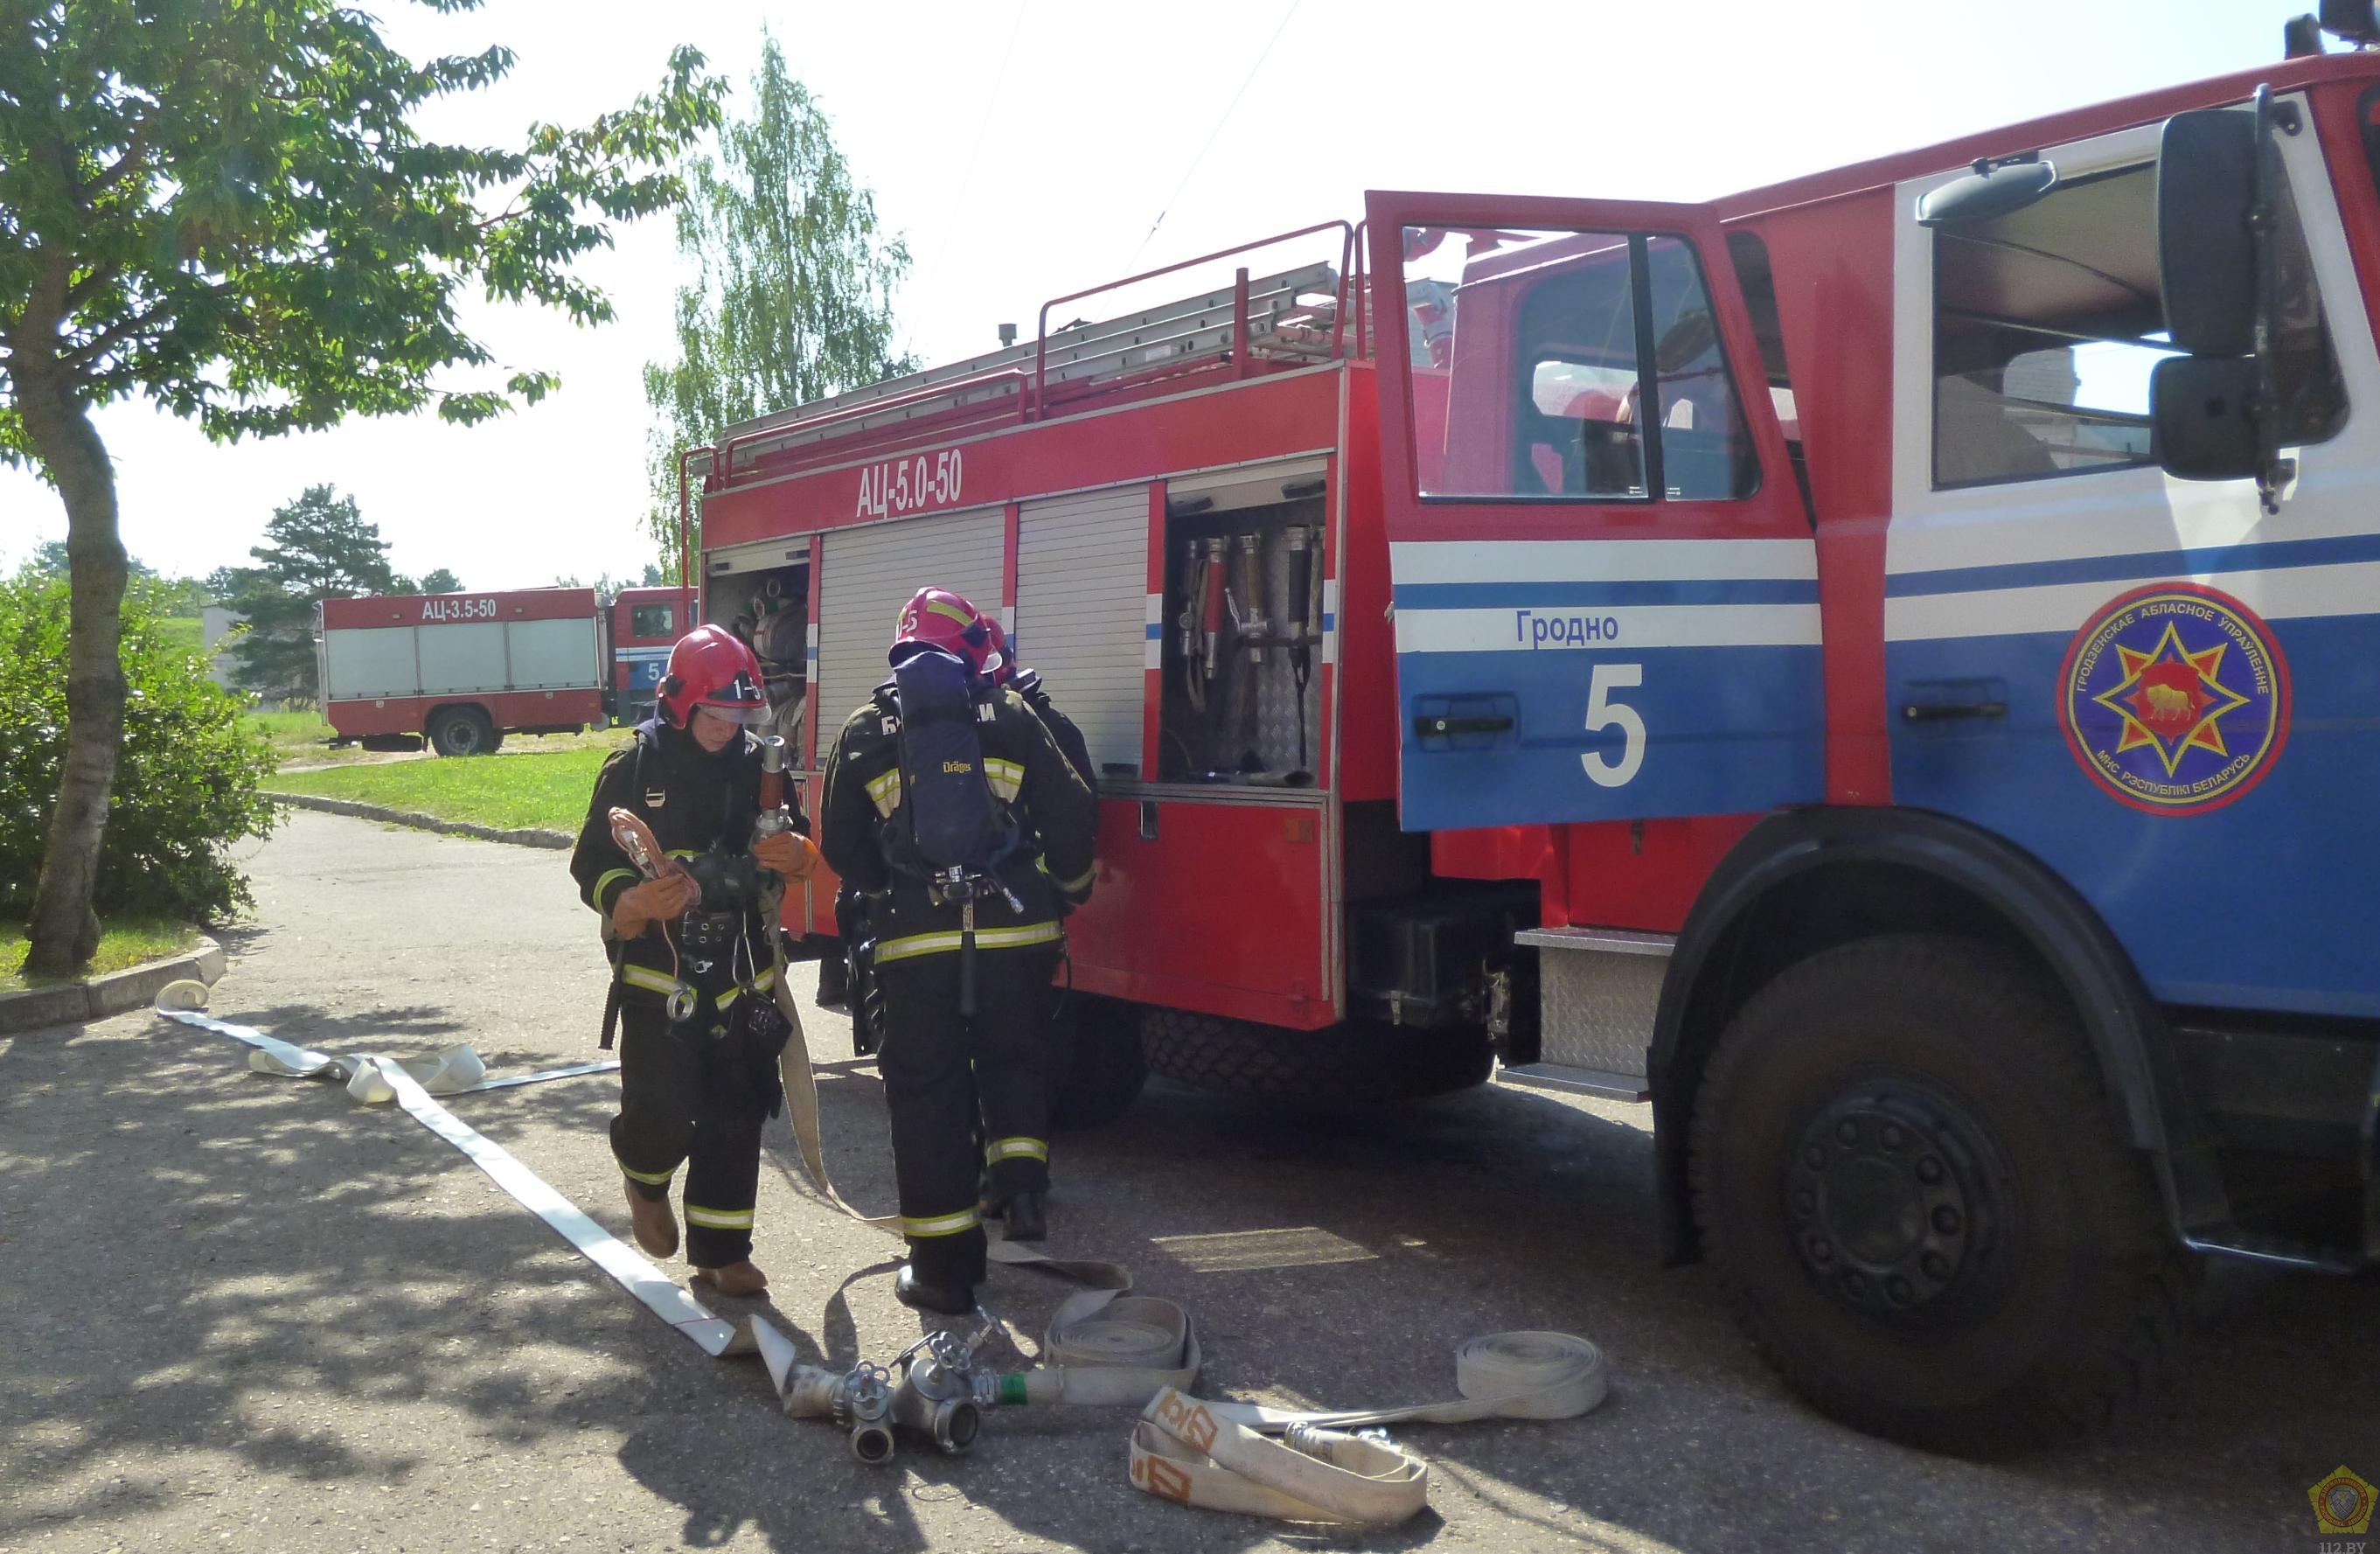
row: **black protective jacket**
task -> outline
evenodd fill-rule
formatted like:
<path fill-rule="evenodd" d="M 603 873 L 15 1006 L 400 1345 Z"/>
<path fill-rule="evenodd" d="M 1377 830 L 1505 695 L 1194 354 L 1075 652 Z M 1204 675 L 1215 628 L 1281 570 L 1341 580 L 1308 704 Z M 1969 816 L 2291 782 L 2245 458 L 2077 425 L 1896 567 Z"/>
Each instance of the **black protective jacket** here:
<path fill-rule="evenodd" d="M 691 954 L 686 920 L 654 924 L 641 935 L 618 946 L 624 1002 L 654 1004 L 667 998 L 666 981 L 680 981 L 714 996 L 725 988 L 759 979 L 773 964 L 759 885 L 774 879 L 751 868 L 748 849 L 758 812 L 761 756 L 759 744 L 746 735 L 714 756 L 704 751 L 691 735 L 652 719 L 637 728 L 637 742 L 609 757 L 601 770 L 570 866 L 582 897 L 607 923 L 619 894 L 644 878 L 613 838 L 608 815 L 614 807 L 627 808 L 645 820 L 665 851 L 686 862 L 706 884 L 705 899 L 696 913 L 734 913 L 733 945 L 725 953 Z"/>
<path fill-rule="evenodd" d="M 1001 880 L 1022 904 L 1022 912 L 995 893 L 976 904 L 977 947 L 985 951 L 1054 945 L 1061 940 L 1062 902 L 1087 900 L 1092 885 L 1097 799 L 1032 709 L 1012 690 L 994 692 L 992 720 L 977 725 L 987 771 L 1001 771 L 992 792 L 1014 809 L 1024 832 L 1037 838 L 1038 856 L 1025 856 Z M 926 880 L 892 867 L 884 843 L 888 829 L 901 814 L 899 721 L 892 686 L 887 683 L 845 722 L 827 762 L 818 842 L 825 859 L 848 886 L 876 899 L 871 914 L 878 965 L 959 949 L 960 907 L 935 903 Z"/>

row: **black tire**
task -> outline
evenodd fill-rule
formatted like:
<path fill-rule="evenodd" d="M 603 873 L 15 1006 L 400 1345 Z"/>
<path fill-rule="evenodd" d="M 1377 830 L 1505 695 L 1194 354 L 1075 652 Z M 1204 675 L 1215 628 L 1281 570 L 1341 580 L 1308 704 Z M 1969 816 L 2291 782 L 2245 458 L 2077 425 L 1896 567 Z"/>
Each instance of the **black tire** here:
<path fill-rule="evenodd" d="M 492 754 L 501 744 L 502 736 L 484 710 L 472 706 L 442 709 L 431 719 L 427 732 L 432 747 L 441 758 Z"/>
<path fill-rule="evenodd" d="M 1853 1427 L 1921 1448 L 1971 1456 L 2002 1457 L 2091 1433 L 2151 1388 L 2180 1345 L 2193 1265 L 2170 1239 L 2148 1159 L 2126 1145 L 2074 1012 L 2021 956 L 1970 941 L 1902 934 L 1845 944 L 1791 968 L 1752 999 L 1725 1031 L 1695 1102 L 1690 1158 L 1694 1209 L 1705 1249 L 1744 1330 L 1769 1364 L 1820 1411 Z"/>
<path fill-rule="evenodd" d="M 1140 1035 L 1150 1072 L 1192 1088 L 1278 1099 L 1365 1104 L 1415 1099 L 1470 1087 L 1485 1081 L 1492 1067 L 1492 1052 L 1484 1035 L 1468 1031 L 1424 1031 L 1354 1021 L 1310 1033 L 1172 1010 L 1145 1010 Z"/>
<path fill-rule="evenodd" d="M 1135 1005 L 1071 992 L 1052 1026 L 1049 1069 L 1050 1125 L 1056 1133 L 1073 1133 L 1101 1127 L 1123 1116 L 1137 1100 L 1148 1074 L 1138 1036 L 1139 1011 Z"/>

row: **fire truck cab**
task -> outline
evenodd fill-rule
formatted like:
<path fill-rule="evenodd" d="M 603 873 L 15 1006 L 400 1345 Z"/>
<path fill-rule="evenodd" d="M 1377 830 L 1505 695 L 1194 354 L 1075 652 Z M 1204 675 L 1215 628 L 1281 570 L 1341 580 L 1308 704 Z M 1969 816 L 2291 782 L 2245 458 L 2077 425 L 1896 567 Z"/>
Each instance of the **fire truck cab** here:
<path fill-rule="evenodd" d="M 705 613 L 762 630 L 814 794 L 821 738 L 877 682 L 898 601 L 930 582 L 1002 609 L 1017 650 L 1089 735 L 1103 802 L 1097 895 L 1070 926 L 1078 1067 L 1113 1111 L 1150 1066 L 1189 1083 L 1365 1098 L 1500 1080 L 1652 1102 L 1666 1251 L 1711 1262 L 1757 1347 L 1815 1404 L 1859 1427 L 1941 1450 L 1997 1452 L 2087 1429 L 2144 1385 L 2174 1342 L 2198 1254 L 2341 1271 L 2380 1257 L 2376 1156 L 2380 711 L 2380 366 L 2369 301 L 2380 256 L 2380 55 L 2305 58 L 1697 205 L 1376 192 L 1360 236 L 1340 223 L 1278 239 L 1335 244 L 1329 259 L 1105 322 L 1041 329 L 1027 344 L 762 418 L 698 452 Z M 834 931 L 825 884 L 800 926 Z"/>

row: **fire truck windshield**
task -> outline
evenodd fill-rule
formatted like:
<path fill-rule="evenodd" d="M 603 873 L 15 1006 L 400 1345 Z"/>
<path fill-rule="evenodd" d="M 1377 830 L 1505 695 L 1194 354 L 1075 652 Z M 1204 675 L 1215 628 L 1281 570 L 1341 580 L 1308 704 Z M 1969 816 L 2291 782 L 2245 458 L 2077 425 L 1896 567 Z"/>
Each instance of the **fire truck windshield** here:
<path fill-rule="evenodd" d="M 1751 494 L 1759 475 L 1697 258 L 1685 239 L 1671 235 L 1415 227 L 1404 234 L 1417 467 L 1422 496 L 1649 501 L 1658 468 L 1660 495 L 1670 500 L 1730 499 Z M 1639 320 L 1650 315 L 1651 338 L 1640 336 Z"/>

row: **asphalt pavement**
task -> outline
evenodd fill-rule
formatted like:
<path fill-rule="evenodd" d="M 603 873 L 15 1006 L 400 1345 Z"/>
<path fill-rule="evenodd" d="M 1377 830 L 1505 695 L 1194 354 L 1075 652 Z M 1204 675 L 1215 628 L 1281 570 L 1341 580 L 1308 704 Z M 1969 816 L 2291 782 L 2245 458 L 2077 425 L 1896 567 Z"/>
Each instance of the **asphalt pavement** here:
<path fill-rule="evenodd" d="M 1125 1410 L 999 1411 L 972 1457 L 946 1461 L 906 1447 L 891 1468 L 863 1467 L 829 1426 L 783 1417 L 756 1363 L 705 1358 L 402 1111 L 354 1106 L 337 1087 L 253 1076 L 231 1041 L 138 1014 L 0 1041 L 0 1550 L 228 1549 L 1239 1550 L 1311 1548 L 1655 1550 L 2313 1549 L 2308 1487 L 2341 1463 L 2380 1479 L 2380 1285 L 2229 1273 L 2209 1283 L 2197 1351 L 2172 1395 L 2114 1438 L 2046 1459 L 1988 1467 L 1918 1454 L 1840 1429 L 1801 1408 L 1737 1338 L 1706 1271 L 1658 1268 L 1651 1231 L 1649 1119 L 1643 1111 L 1493 1087 L 1416 1106 L 1353 1113 L 1282 1112 L 1154 1085 L 1123 1123 L 1058 1145 L 1050 1252 L 1122 1260 L 1201 1322 L 1208 1394 L 1306 1406 L 1355 1406 L 1450 1396 L 1456 1342 L 1506 1328 L 1569 1329 L 1604 1344 L 1617 1367 L 1610 1401 L 1582 1420 L 1403 1428 L 1431 1466 L 1430 1510 L 1396 1531 L 1352 1536 L 1175 1507 L 1128 1487 Z M 413 1055 L 468 1039 L 499 1074 L 592 1058 L 605 964 L 559 856 L 299 812 L 248 857 L 259 906 L 213 998 L 217 1014 L 315 1048 Z M 890 1359 L 921 1327 L 890 1294 L 897 1244 L 821 1205 L 801 1180 L 781 1121 L 764 1162 L 757 1258 L 772 1276 L 775 1314 L 813 1360 Z M 456 1099 L 452 1109 L 624 1236 L 620 1181 L 603 1139 L 617 1082 L 606 1075 Z M 881 1091 L 838 1017 L 808 1007 L 832 1169 L 847 1197 L 879 1212 L 892 1202 Z M 1067 1287 L 1004 1271 L 982 1293 L 1000 1314 L 1036 1332 Z"/>

